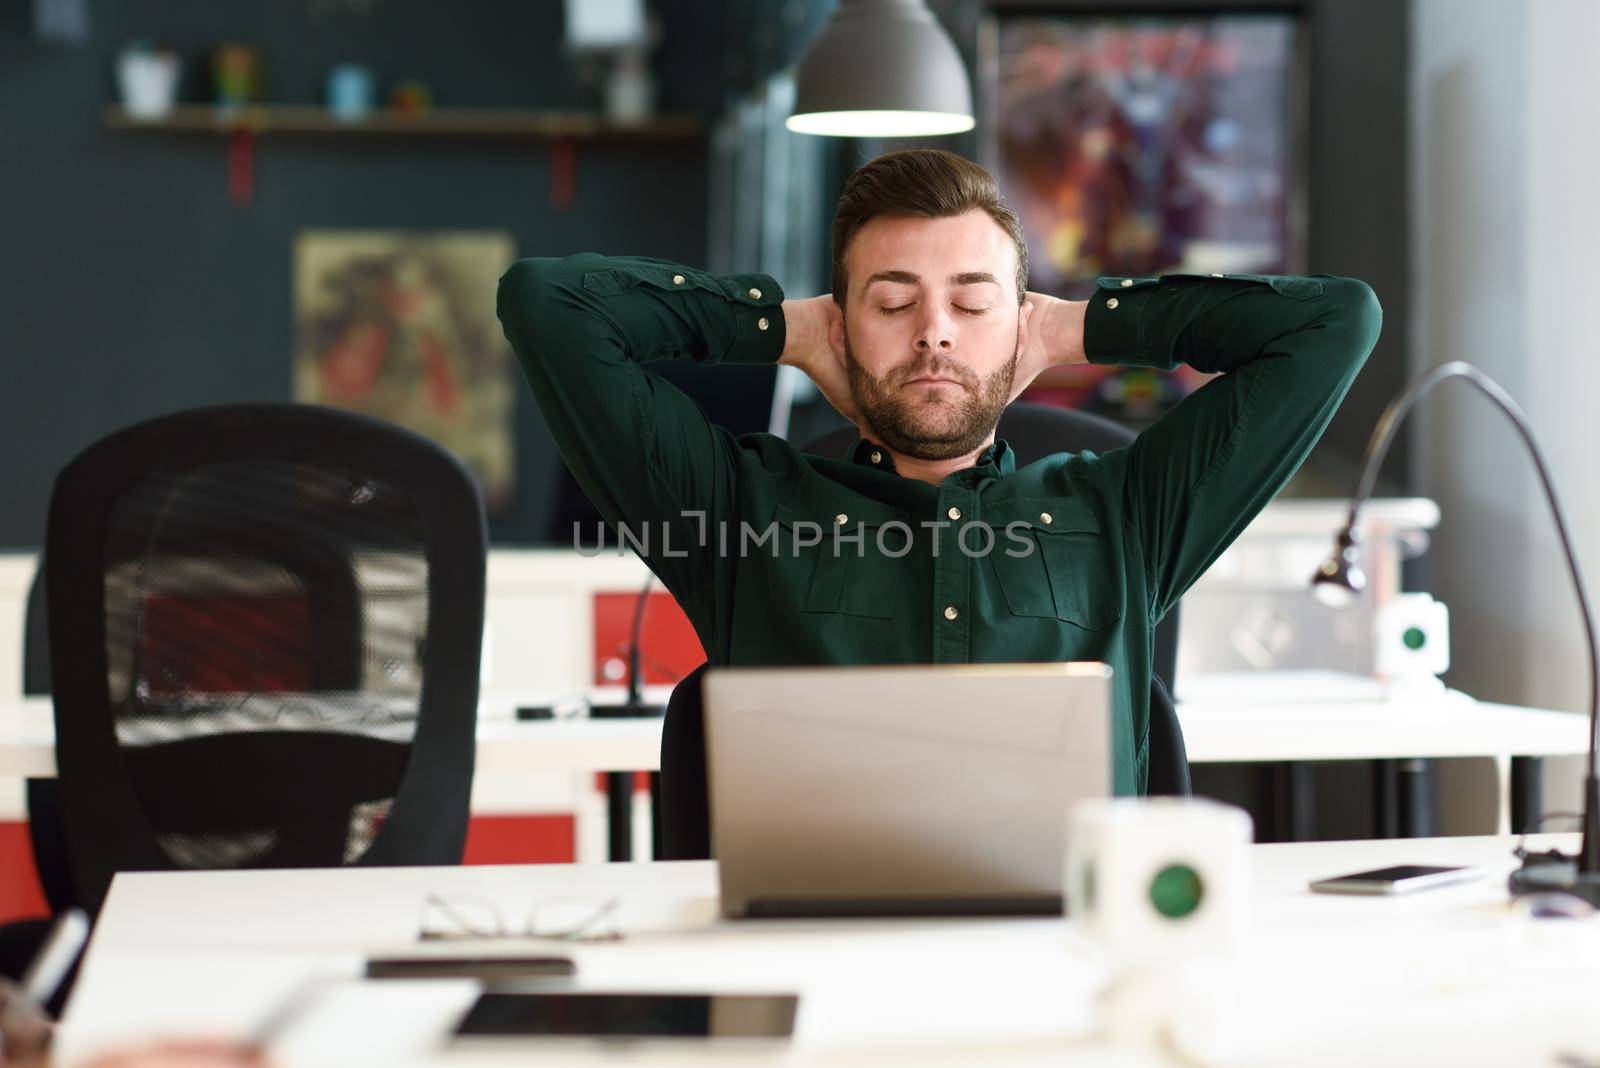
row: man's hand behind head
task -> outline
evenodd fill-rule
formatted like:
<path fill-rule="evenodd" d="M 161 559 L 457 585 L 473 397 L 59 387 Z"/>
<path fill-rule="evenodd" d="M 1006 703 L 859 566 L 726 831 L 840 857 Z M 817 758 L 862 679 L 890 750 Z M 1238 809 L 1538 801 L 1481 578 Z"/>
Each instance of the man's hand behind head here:
<path fill-rule="evenodd" d="M 1024 345 L 1019 354 L 1010 400 L 1015 400 L 1045 369 L 1060 364 L 1076 364 L 1086 362 L 1083 344 L 1084 320 L 1088 302 L 1068 301 L 1030 291 L 1025 296 L 1026 303 L 1032 307 Z"/>
<path fill-rule="evenodd" d="M 807 375 L 833 407 L 852 424 L 858 423 L 842 352 L 834 343 L 834 338 L 843 334 L 838 328 L 841 312 L 830 294 L 813 298 L 784 301 L 782 305 L 786 332 L 785 349 L 778 362 L 797 367 Z"/>

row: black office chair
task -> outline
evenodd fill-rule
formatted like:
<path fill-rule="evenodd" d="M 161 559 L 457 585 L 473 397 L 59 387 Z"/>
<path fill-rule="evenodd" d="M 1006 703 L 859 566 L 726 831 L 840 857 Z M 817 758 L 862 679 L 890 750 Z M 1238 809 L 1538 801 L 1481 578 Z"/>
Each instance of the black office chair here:
<path fill-rule="evenodd" d="M 660 775 L 662 854 L 667 859 L 705 859 L 711 856 L 702 709 L 702 682 L 707 665 L 702 665 L 675 686 L 664 718 Z M 1058 452 L 1108 451 L 1133 441 L 1134 432 L 1104 418 L 1067 409 L 1017 402 L 1004 411 L 997 432 L 1014 450 L 1018 467 Z M 1176 604 L 1156 626 L 1151 680 L 1147 794 L 1154 796 L 1188 796 L 1191 792 L 1189 769 L 1181 728 L 1170 692 L 1175 668 L 1180 608 Z M 855 427 L 846 427 L 808 443 L 801 451 L 830 458 L 843 457 L 859 437 Z"/>
<path fill-rule="evenodd" d="M 470 473 L 444 449 L 399 427 L 350 413 L 302 405 L 253 405 L 196 410 L 156 419 L 110 436 L 79 455 L 59 474 L 51 504 L 45 554 L 60 807 L 75 897 L 95 912 L 117 871 L 458 863 L 464 847 L 472 771 L 485 585 L 486 529 L 481 500 Z"/>

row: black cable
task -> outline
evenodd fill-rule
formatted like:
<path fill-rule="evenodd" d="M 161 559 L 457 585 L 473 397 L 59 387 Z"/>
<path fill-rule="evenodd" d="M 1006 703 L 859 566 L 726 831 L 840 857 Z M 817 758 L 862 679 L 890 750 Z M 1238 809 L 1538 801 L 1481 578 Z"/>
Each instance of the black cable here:
<path fill-rule="evenodd" d="M 1536 833 L 1538 828 L 1544 823 L 1553 819 L 1573 819 L 1581 821 L 1584 817 L 1582 812 L 1559 811 L 1541 815 L 1524 826 L 1520 833 L 1525 838 L 1528 834 Z"/>

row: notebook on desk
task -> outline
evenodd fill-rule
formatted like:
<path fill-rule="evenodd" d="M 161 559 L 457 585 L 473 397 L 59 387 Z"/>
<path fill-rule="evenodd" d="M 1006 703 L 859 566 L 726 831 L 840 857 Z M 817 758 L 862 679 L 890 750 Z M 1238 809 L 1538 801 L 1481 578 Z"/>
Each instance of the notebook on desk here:
<path fill-rule="evenodd" d="M 719 863 L 722 909 L 727 917 L 857 915 L 1060 914 L 1067 811 L 1076 800 L 1110 794 L 1110 668 L 1096 663 L 712 670 L 706 675 L 704 705 L 713 851 Z"/>

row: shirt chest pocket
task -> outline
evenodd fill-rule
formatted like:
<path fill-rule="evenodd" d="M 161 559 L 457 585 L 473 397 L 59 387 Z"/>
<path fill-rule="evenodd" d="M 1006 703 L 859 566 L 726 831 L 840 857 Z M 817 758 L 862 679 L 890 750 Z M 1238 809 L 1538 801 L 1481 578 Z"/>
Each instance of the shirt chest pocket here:
<path fill-rule="evenodd" d="M 827 613 L 885 619 L 897 614 L 901 580 L 911 539 L 911 526 L 893 510 L 866 508 L 852 501 L 833 509 L 778 506 L 769 525 L 772 540 L 761 550 L 773 617 L 782 618 L 799 613 Z"/>
<path fill-rule="evenodd" d="M 1008 610 L 1014 616 L 1058 619 L 1088 630 L 1102 630 L 1114 625 L 1122 616 L 1122 584 L 1114 555 L 1109 549 L 1104 531 L 1091 513 L 1055 500 L 1040 500 L 991 509 L 988 518 L 997 531 L 996 548 L 987 558 Z"/>

